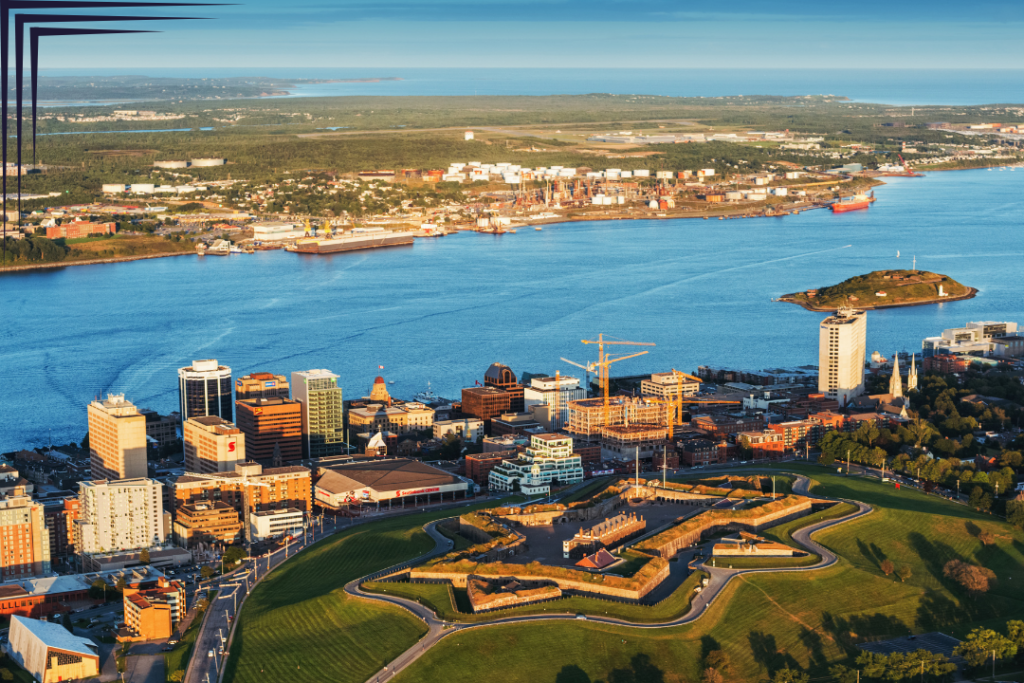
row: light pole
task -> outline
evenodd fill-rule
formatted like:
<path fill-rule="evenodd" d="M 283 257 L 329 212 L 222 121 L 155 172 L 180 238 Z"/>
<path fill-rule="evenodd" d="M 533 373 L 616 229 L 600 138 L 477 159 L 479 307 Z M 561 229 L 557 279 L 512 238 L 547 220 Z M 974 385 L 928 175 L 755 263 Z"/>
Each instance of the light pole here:
<path fill-rule="evenodd" d="M 847 453 L 847 475 L 849 475 L 850 471 L 850 451 L 848 448 Z"/>

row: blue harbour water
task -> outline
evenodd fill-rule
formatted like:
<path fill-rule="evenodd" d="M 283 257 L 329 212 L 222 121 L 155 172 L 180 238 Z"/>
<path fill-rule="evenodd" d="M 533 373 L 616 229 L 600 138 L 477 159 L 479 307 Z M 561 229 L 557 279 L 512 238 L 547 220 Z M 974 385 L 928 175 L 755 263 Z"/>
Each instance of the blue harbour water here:
<path fill-rule="evenodd" d="M 727 69 L 631 68 L 372 68 L 146 68 L 135 71 L 122 67 L 114 69 L 42 69 L 42 76 L 120 76 L 125 74 L 180 78 L 269 77 L 279 79 L 361 79 L 400 78 L 396 81 L 302 84 L 289 91 L 296 97 L 367 95 L 396 96 L 542 95 L 603 93 L 695 97 L 772 95 L 787 96 L 820 95 L 846 96 L 856 101 L 903 105 L 969 105 L 1003 103 L 1024 103 L 1024 69 Z"/>
<path fill-rule="evenodd" d="M 889 178 L 869 211 L 836 215 L 820 210 L 779 218 L 719 220 L 638 220 L 563 224 L 498 236 L 467 233 L 417 242 L 411 247 L 323 256 L 277 252 L 202 258 L 191 255 L 107 265 L 83 266 L 0 276 L 0 372 L 9 390 L 0 393 L 0 451 L 48 443 L 80 439 L 86 433 L 86 403 L 104 392 L 123 392 L 138 405 L 166 412 L 177 408 L 176 369 L 198 358 L 216 358 L 241 373 L 328 368 L 339 374 L 346 397 L 365 396 L 381 364 L 395 396 L 410 397 L 430 383 L 439 394 L 452 397 L 479 378 L 492 361 L 506 362 L 517 372 L 574 372 L 560 357 L 583 362 L 596 353 L 579 341 L 600 334 L 657 344 L 648 355 L 616 366 L 617 373 L 628 374 L 713 364 L 755 369 L 816 363 L 818 314 L 770 300 L 788 292 L 829 284 L 876 269 L 910 267 L 914 254 L 919 268 L 941 272 L 981 290 L 974 300 L 868 313 L 868 352 L 920 349 L 920 339 L 974 319 L 1024 321 L 1024 170 L 933 173 L 924 178 Z"/>

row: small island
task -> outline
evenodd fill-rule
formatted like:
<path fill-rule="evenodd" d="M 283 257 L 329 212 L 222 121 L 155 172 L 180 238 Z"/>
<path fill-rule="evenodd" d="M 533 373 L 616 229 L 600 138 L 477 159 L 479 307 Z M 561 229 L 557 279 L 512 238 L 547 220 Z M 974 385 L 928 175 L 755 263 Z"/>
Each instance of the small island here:
<path fill-rule="evenodd" d="M 861 309 L 874 309 L 921 305 L 969 299 L 976 295 L 977 290 L 959 283 L 948 276 L 932 272 L 916 270 L 882 270 L 851 278 L 836 285 L 789 294 L 777 300 L 797 304 L 808 310 L 824 312 L 833 311 L 844 306 Z"/>

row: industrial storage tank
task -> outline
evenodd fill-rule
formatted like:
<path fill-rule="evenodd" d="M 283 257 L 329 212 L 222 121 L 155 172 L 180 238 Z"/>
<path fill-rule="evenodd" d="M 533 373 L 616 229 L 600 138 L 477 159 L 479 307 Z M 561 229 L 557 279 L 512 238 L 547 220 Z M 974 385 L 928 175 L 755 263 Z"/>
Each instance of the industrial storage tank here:
<path fill-rule="evenodd" d="M 155 188 L 155 184 L 143 183 L 141 184 L 132 184 L 130 187 L 131 192 L 136 193 L 141 193 L 145 194 L 152 193 Z"/>
<path fill-rule="evenodd" d="M 153 166 L 157 168 L 172 169 L 188 168 L 191 162 L 183 160 L 167 160 L 165 161 L 154 161 Z"/>
<path fill-rule="evenodd" d="M 228 159 L 224 158 L 202 158 L 200 159 L 195 159 L 191 160 L 191 165 L 194 167 L 209 167 L 226 165 Z"/>
<path fill-rule="evenodd" d="M 650 177 L 650 171 L 645 169 L 637 169 L 632 172 L 633 177 Z"/>
<path fill-rule="evenodd" d="M 740 201 L 743 197 L 743 193 L 740 191 L 725 191 L 725 197 L 726 201 Z"/>
<path fill-rule="evenodd" d="M 102 192 L 108 194 L 112 194 L 123 193 L 127 191 L 130 186 L 123 184 L 102 184 Z"/>

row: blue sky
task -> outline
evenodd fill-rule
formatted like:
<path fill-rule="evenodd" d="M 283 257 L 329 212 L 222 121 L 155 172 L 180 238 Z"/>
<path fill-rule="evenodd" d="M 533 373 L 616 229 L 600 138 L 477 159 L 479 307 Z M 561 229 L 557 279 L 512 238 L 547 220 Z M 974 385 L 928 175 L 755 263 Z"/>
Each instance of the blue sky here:
<path fill-rule="evenodd" d="M 216 21 L 166 23 L 158 35 L 64 38 L 44 44 L 41 61 L 43 68 L 178 67 L 559 67 L 824 68 L 1024 68 L 1024 19 L 1019 1 L 989 0 L 955 4 L 946 0 L 870 0 L 854 3 L 820 1 L 778 2 L 742 0 L 726 3 L 633 3 L 602 0 L 409 2 L 405 0 L 305 0 L 298 2 L 251 0 L 238 6 L 202 9 Z"/>

